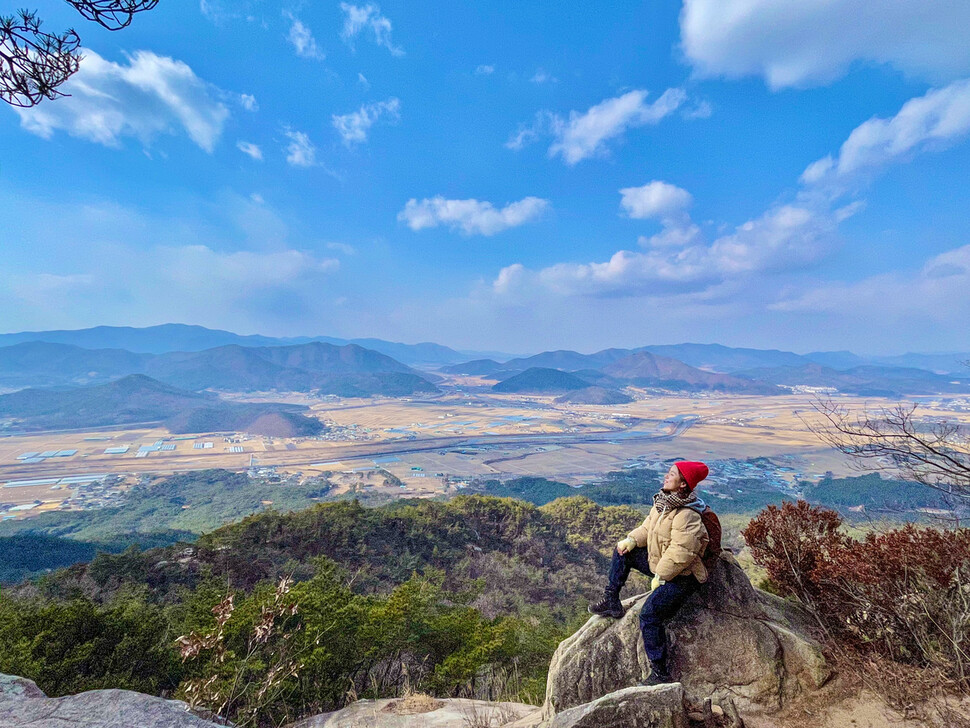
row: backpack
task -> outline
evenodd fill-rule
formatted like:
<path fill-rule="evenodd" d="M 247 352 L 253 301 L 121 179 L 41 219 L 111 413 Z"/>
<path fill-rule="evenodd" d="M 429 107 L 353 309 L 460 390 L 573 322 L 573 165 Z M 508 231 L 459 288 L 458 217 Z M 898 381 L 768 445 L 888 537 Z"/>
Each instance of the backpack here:
<path fill-rule="evenodd" d="M 708 572 L 712 571 L 718 560 L 722 551 L 721 543 L 722 529 L 718 518 L 715 512 L 707 505 L 701 515 L 702 521 L 707 531 L 709 537 L 709 541 L 704 552 L 701 556 L 701 560 Z"/>

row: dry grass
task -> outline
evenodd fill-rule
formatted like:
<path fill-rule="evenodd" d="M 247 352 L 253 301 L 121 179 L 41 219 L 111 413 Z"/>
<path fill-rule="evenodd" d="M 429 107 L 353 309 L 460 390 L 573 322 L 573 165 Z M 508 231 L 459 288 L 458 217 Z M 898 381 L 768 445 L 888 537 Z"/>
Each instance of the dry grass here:
<path fill-rule="evenodd" d="M 391 713 L 401 715 L 412 715 L 428 713 L 439 709 L 445 705 L 444 702 L 424 693 L 413 693 L 407 695 L 401 699 L 391 702 L 383 708 L 383 712 Z"/>

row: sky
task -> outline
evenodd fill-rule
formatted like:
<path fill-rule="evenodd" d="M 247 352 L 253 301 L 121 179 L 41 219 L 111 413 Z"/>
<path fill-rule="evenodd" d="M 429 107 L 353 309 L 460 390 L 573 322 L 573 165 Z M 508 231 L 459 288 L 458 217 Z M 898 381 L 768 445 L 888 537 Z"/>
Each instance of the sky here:
<path fill-rule="evenodd" d="M 81 18 L 66 2 L 42 0 L 34 4 L 48 31 L 75 27 L 84 45 L 80 70 L 62 89 L 71 95 L 22 110 L 0 103 L 0 331 L 190 323 L 248 334 L 368 337 L 521 353 L 689 342 L 807 351 L 848 349 L 860 354 L 970 351 L 970 43 L 970 3 L 960 0 L 870 2 L 861 0 L 705 0 L 593 3 L 280 2 L 273 0 L 163 2 L 113 33 Z"/>

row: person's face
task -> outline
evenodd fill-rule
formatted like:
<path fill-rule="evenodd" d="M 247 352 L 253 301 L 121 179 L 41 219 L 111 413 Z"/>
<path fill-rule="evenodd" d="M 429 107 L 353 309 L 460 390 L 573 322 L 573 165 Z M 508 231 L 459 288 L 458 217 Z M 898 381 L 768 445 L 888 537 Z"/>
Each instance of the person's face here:
<path fill-rule="evenodd" d="M 677 465 L 672 465 L 666 474 L 664 478 L 662 490 L 666 492 L 675 492 L 679 490 L 686 484 L 676 466 Z"/>

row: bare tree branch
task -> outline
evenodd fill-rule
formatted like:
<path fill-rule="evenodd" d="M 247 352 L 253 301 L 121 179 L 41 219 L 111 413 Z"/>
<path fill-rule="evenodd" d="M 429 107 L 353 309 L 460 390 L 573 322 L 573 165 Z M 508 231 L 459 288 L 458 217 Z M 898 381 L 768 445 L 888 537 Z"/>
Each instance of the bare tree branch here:
<path fill-rule="evenodd" d="M 79 52 L 81 40 L 72 28 L 58 35 L 41 31 L 42 22 L 33 11 L 21 10 L 14 16 L 0 16 L 0 101 L 22 108 L 33 107 L 45 99 L 50 100 L 69 95 L 58 90 L 59 86 L 78 70 L 82 57 Z M 154 8 L 159 0 L 67 0 L 83 17 L 113 31 L 127 27 L 135 14 Z"/>
<path fill-rule="evenodd" d="M 915 416 L 916 404 L 900 404 L 877 410 L 864 409 L 858 413 L 850 413 L 847 408 L 828 399 L 816 398 L 812 406 L 823 418 L 822 423 L 805 421 L 808 428 L 824 442 L 851 457 L 867 461 L 868 469 L 890 472 L 942 492 L 953 502 L 970 505 L 970 445 L 962 427 L 952 422 L 920 423 Z"/>
<path fill-rule="evenodd" d="M 117 30 L 127 27 L 132 21 L 134 14 L 153 9 L 157 4 L 159 0 L 67 0 L 83 17 L 97 23 L 110 30 Z"/>
<path fill-rule="evenodd" d="M 14 106 L 28 107 L 38 104 L 43 98 L 52 99 L 65 95 L 56 88 L 78 70 L 81 56 L 78 52 L 81 40 L 72 28 L 60 35 L 46 33 L 41 30 L 42 23 L 32 11 L 20 10 L 16 16 L 0 16 L 0 99 Z"/>

